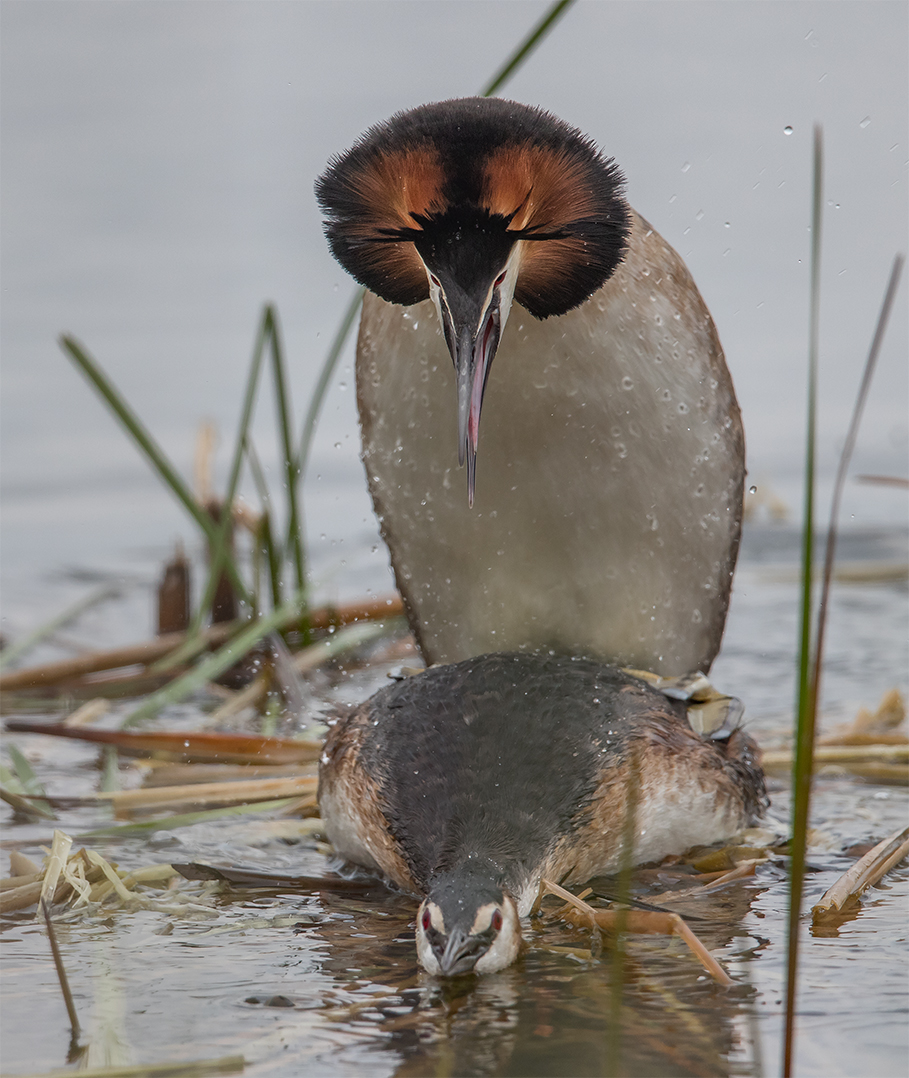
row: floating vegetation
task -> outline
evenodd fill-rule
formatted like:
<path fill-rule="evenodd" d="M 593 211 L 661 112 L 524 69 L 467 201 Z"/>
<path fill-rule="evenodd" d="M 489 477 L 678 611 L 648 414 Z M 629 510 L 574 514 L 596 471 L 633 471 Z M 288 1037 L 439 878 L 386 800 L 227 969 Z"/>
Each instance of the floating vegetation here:
<path fill-rule="evenodd" d="M 42 868 L 23 859 L 21 854 L 13 854 L 10 869 L 17 874 L 0 881 L 0 912 L 5 913 L 29 908 L 34 905 L 38 917 L 42 902 L 51 908 L 58 906 L 75 910 L 84 910 L 99 906 L 107 900 L 115 905 L 146 902 L 146 897 L 137 887 L 165 890 L 169 882 L 179 874 L 170 865 L 158 864 L 131 871 L 121 871 L 95 850 L 83 848 L 71 853 L 73 839 L 59 830 L 54 832 L 53 841 Z"/>

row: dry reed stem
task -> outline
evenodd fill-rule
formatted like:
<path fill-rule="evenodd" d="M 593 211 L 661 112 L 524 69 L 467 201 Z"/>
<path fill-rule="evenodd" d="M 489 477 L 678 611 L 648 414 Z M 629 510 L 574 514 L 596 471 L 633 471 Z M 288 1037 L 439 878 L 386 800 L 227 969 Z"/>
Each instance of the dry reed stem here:
<path fill-rule="evenodd" d="M 41 866 L 39 865 L 26 855 L 17 850 L 11 850 L 9 854 L 10 868 L 10 872 L 12 876 L 23 875 L 36 874 L 41 871 Z"/>
<path fill-rule="evenodd" d="M 863 892 L 909 855 L 909 826 L 894 832 L 862 857 L 841 876 L 812 909 L 813 916 L 815 920 L 828 913 L 841 911 L 846 904 L 855 903 Z"/>
<path fill-rule="evenodd" d="M 898 732 L 843 732 L 845 733 L 828 735 L 818 740 L 818 746 L 864 746 L 887 745 L 909 745 L 909 734 Z"/>
<path fill-rule="evenodd" d="M 206 783 L 196 783 L 177 786 L 146 788 L 97 794 L 97 799 L 110 801 L 115 815 L 120 818 L 138 810 L 167 808 L 172 809 L 179 804 L 238 804 L 311 794 L 317 789 L 317 776 L 299 776 L 288 778 L 259 779 Z"/>
<path fill-rule="evenodd" d="M 909 784 L 909 766 L 897 764 L 875 763 L 868 764 L 851 764 L 848 768 L 849 774 L 871 783 L 905 786 Z"/>
<path fill-rule="evenodd" d="M 68 902 L 73 908 L 99 902 L 115 891 L 123 901 L 135 900 L 134 888 L 139 884 L 162 886 L 178 874 L 171 864 L 153 864 L 127 872 L 120 871 L 94 850 L 81 849 L 76 853 L 70 853 L 60 868 L 53 894 L 53 904 Z M 7 913 L 39 903 L 39 913 L 43 906 L 41 896 L 48 870 L 52 867 L 50 854 L 44 868 L 33 873 L 13 877 L 0 881 L 0 913 Z M 58 841 L 58 855 L 66 843 Z M 71 841 L 67 835 L 62 839 Z"/>
<path fill-rule="evenodd" d="M 72 838 L 61 831 L 54 829 L 52 844 L 46 860 L 46 866 L 41 888 L 39 906 L 43 903 L 53 901 L 59 880 L 72 846 Z"/>
<path fill-rule="evenodd" d="M 89 725 L 104 715 L 110 710 L 111 704 L 109 700 L 104 698 L 94 698 L 84 703 L 73 712 L 62 720 L 62 724 L 71 727 L 76 727 Z"/>
<path fill-rule="evenodd" d="M 615 910 L 595 909 L 558 885 L 543 879 L 543 884 L 549 892 L 564 899 L 572 909 L 562 909 L 558 914 L 562 920 L 580 927 L 580 919 L 590 922 L 604 932 L 614 932 L 620 920 L 626 932 L 636 934 L 678 935 L 716 981 L 725 987 L 735 984 L 722 967 L 678 914 L 629 909 Z"/>
<path fill-rule="evenodd" d="M 877 760 L 892 762 L 909 762 L 909 744 L 878 744 L 869 745 L 836 745 L 816 746 L 814 754 L 815 765 L 828 764 L 836 764 L 865 763 Z M 762 754 L 761 763 L 765 770 L 791 768 L 793 755 L 791 749 L 766 751 Z"/>
<path fill-rule="evenodd" d="M 21 875 L 13 876 L 0 880 L 0 893 L 36 882 L 43 876 L 43 871 L 35 871 L 37 872 Z"/>
<path fill-rule="evenodd" d="M 17 1076 L 17 1078 L 71 1078 L 76 1074 L 81 1078 L 210 1078 L 222 1075 L 241 1073 L 245 1068 L 245 1057 L 237 1055 L 208 1060 L 149 1064 L 80 1068 L 77 1072 L 71 1069 L 57 1070 L 30 1075 Z"/>
<path fill-rule="evenodd" d="M 41 906 L 46 926 L 54 963 L 71 1026 L 73 1041 L 77 1041 L 80 1033 L 80 1026 L 61 953 L 57 942 L 55 930 L 49 908 L 46 901 L 42 901 Z"/>
<path fill-rule="evenodd" d="M 182 732 L 164 731 L 140 733 L 117 730 L 71 729 L 60 724 L 46 724 L 12 720 L 7 725 L 7 730 L 39 733 L 49 736 L 58 736 L 116 746 L 119 751 L 136 755 L 153 754 L 162 759 L 209 761 L 239 764 L 245 763 L 285 765 L 312 762 L 318 758 L 322 748 L 321 742 L 301 739 L 290 739 L 206 731 L 198 732 Z"/>
<path fill-rule="evenodd" d="M 0 892 L 0 913 L 7 913 L 30 907 L 40 899 L 42 884 L 40 880 L 33 883 L 27 884 Z M 54 902 L 60 901 L 66 893 L 66 887 L 62 885 L 56 889 L 53 898 Z"/>
<path fill-rule="evenodd" d="M 70 659 L 14 671 L 0 675 L 0 691 L 46 686 L 81 676 L 138 664 L 147 665 L 165 657 L 187 641 L 187 633 L 173 633 L 144 643 L 103 651 L 97 651 Z M 360 621 L 380 620 L 403 614 L 403 603 L 398 595 L 336 606 L 325 606 L 312 611 L 308 617 L 312 628 L 319 629 L 345 625 Z M 208 644 L 224 643 L 243 623 L 232 622 L 209 627 L 202 634 Z"/>
<path fill-rule="evenodd" d="M 0 691 L 44 686 L 89 674 L 139 664 L 148 664 L 167 655 L 185 641 L 186 633 L 173 633 L 146 642 L 103 651 L 96 651 L 69 659 L 14 671 L 0 675 Z M 203 635 L 209 643 L 223 643 L 238 626 L 225 624 L 206 629 Z"/>
<path fill-rule="evenodd" d="M 307 774 L 298 763 L 269 765 L 201 763 L 197 764 L 183 764 L 151 759 L 138 761 L 138 766 L 148 770 L 143 782 L 143 788 L 194 784 L 221 781 L 292 777 Z"/>
<path fill-rule="evenodd" d="M 704 874 L 713 878 L 704 881 L 697 886 L 679 890 L 669 890 L 656 895 L 648 896 L 647 901 L 655 905 L 662 905 L 680 898 L 698 897 L 704 895 L 711 894 L 735 881 L 753 876 L 757 865 L 767 859 L 751 859 L 739 863 L 734 869 L 720 873 L 712 873 Z"/>
<path fill-rule="evenodd" d="M 857 745 L 879 743 L 897 744 L 909 741 L 909 736 L 895 730 L 905 721 L 907 713 L 906 703 L 898 689 L 894 688 L 886 693 L 874 714 L 865 708 L 861 708 L 851 724 L 838 728 L 817 741 L 821 745 Z"/>
<path fill-rule="evenodd" d="M 56 819 L 56 814 L 48 808 L 46 809 L 33 798 L 21 795 L 13 791 L 0 787 L 0 799 L 8 804 L 17 812 L 30 818 L 40 817 L 46 819 Z"/>
<path fill-rule="evenodd" d="M 208 716 L 208 722 L 215 725 L 239 713 L 248 707 L 253 708 L 257 707 L 264 698 L 272 679 L 270 671 L 263 671 L 248 685 L 236 693 Z"/>

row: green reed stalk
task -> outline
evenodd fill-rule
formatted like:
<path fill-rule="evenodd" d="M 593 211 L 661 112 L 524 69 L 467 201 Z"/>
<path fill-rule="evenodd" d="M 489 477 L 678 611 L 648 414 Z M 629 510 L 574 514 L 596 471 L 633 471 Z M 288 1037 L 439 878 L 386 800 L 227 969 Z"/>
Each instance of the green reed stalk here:
<path fill-rule="evenodd" d="M 829 597 L 837 543 L 839 511 L 847 473 L 856 442 L 859 426 L 904 263 L 902 254 L 895 257 L 861 380 L 844 446 L 841 453 L 834 485 L 827 533 L 824 566 L 813 645 L 810 638 L 813 531 L 809 514 L 812 507 L 814 478 L 814 423 L 816 407 L 817 341 L 818 323 L 822 152 L 820 131 L 816 128 L 811 292 L 812 318 L 809 354 L 809 443 L 806 453 L 806 521 L 803 534 L 802 611 L 800 644 L 797 744 L 793 775 L 793 824 L 787 968 L 787 990 L 783 1069 L 785 1078 L 792 1075 L 798 952 L 798 932 L 802 898 L 813 761 L 814 735 L 820 692 Z"/>
<path fill-rule="evenodd" d="M 0 655 L 0 672 L 65 625 L 92 607 L 109 598 L 120 596 L 119 588 L 105 585 L 83 597 L 16 642 L 4 648 Z"/>
<path fill-rule="evenodd" d="M 494 95 L 498 90 L 520 66 L 572 4 L 575 0 L 560 0 L 552 5 L 544 16 L 506 62 L 481 93 L 485 98 Z"/>
<path fill-rule="evenodd" d="M 297 474 L 302 480 L 307 468 L 314 435 L 318 420 L 329 386 L 347 339 L 359 312 L 361 303 L 366 290 L 359 286 L 345 310 L 328 352 L 312 395 L 304 422 L 302 435 L 297 457 Z"/>
<path fill-rule="evenodd" d="M 247 626 L 220 649 L 208 655 L 185 674 L 147 697 L 140 706 L 127 715 L 119 727 L 125 729 L 155 715 L 164 707 L 181 701 L 221 674 L 241 659 L 269 633 L 282 626 L 296 614 L 305 600 L 305 593 L 301 590 L 294 593 L 282 606 Z"/>
<path fill-rule="evenodd" d="M 287 555 L 293 562 L 297 589 L 304 589 L 306 584 L 306 574 L 304 550 L 301 537 L 302 525 L 298 494 L 298 462 L 292 444 L 292 421 L 283 347 L 277 313 L 270 304 L 266 309 L 265 316 L 269 322 L 273 378 L 276 396 L 276 407 L 279 421 L 280 445 L 282 453 L 288 510 L 287 525 Z"/>
<path fill-rule="evenodd" d="M 217 528 L 210 516 L 198 503 L 176 470 L 128 404 L 102 370 L 73 336 L 65 335 L 60 338 L 60 345 L 98 391 L 138 447 L 145 455 L 161 479 L 183 505 L 200 528 L 210 543 L 215 544 L 217 536 Z M 227 555 L 224 566 L 240 597 L 246 599 L 246 589 L 238 572 L 233 558 Z"/>
<path fill-rule="evenodd" d="M 814 130 L 813 168 L 812 229 L 810 273 L 810 309 L 804 507 L 802 539 L 801 596 L 799 646 L 796 743 L 792 781 L 792 824 L 788 934 L 786 1008 L 783 1060 L 783 1078 L 791 1078 L 798 957 L 799 927 L 804 881 L 817 701 L 812 684 L 812 648 L 811 644 L 814 535 L 813 531 L 815 476 L 816 421 L 822 205 L 823 193 L 823 146 L 821 129 L 817 125 Z"/>
<path fill-rule="evenodd" d="M 247 439 L 246 455 L 250 468 L 250 472 L 257 490 L 263 508 L 255 539 L 256 553 L 257 557 L 264 553 L 267 560 L 270 582 L 272 606 L 277 608 L 282 602 L 282 566 L 281 557 L 277 548 L 271 525 L 272 513 L 271 499 L 264 473 L 253 443 L 251 439 Z"/>
<path fill-rule="evenodd" d="M 220 511 L 215 540 L 211 545 L 209 573 L 203 595 L 189 631 L 190 639 L 201 631 L 202 623 L 212 602 L 221 572 L 230 555 L 228 539 L 232 526 L 232 511 L 245 454 L 247 439 L 255 404 L 266 341 L 271 339 L 273 325 L 270 308 L 266 306 L 258 331 L 246 385 L 237 436 L 235 440 L 227 487 Z M 251 598 L 244 587 L 241 597 L 252 607 Z"/>
<path fill-rule="evenodd" d="M 837 541 L 839 510 L 847 472 L 855 445 L 862 415 L 901 274 L 904 260 L 903 256 L 898 254 L 895 258 L 869 351 L 844 446 L 841 454 L 833 490 L 825 553 L 824 567 L 818 609 L 814 663 L 812 675 L 812 689 L 815 699 L 819 699 L 819 695 L 829 596 Z"/>

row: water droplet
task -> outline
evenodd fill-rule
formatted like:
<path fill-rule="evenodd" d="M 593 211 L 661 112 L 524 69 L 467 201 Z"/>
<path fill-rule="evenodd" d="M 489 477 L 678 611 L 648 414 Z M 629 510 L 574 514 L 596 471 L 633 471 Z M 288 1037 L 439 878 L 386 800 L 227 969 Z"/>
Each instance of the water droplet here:
<path fill-rule="evenodd" d="M 701 221 L 705 216 L 705 212 L 701 208 L 694 217 L 697 221 Z"/>
<path fill-rule="evenodd" d="M 622 388 L 626 390 L 631 390 L 634 386 L 634 382 L 629 376 L 625 376 L 622 380 Z"/>
<path fill-rule="evenodd" d="M 757 486 L 753 485 L 749 487 L 749 494 L 754 495 L 757 491 Z"/>
<path fill-rule="evenodd" d="M 686 161 L 682 166 L 681 170 L 683 173 L 687 173 L 691 167 L 690 162 Z"/>
<path fill-rule="evenodd" d="M 792 134 L 793 130 L 792 126 L 787 125 L 784 129 L 784 134 L 788 136 Z"/>
<path fill-rule="evenodd" d="M 865 116 L 861 121 L 859 125 L 861 129 L 865 129 L 870 125 L 871 121 L 870 116 Z"/>

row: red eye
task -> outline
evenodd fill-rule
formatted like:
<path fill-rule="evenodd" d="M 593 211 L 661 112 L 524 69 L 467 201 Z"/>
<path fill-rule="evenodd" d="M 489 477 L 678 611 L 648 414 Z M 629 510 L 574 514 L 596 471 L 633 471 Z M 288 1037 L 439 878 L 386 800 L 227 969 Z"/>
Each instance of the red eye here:
<path fill-rule="evenodd" d="M 503 922 L 502 913 L 497 909 L 492 913 L 491 926 L 497 932 L 502 928 Z"/>
<path fill-rule="evenodd" d="M 431 926 L 431 915 L 428 908 L 422 912 L 421 922 L 423 930 L 428 931 Z"/>
<path fill-rule="evenodd" d="M 439 279 L 434 275 L 430 273 L 430 279 L 433 285 L 437 287 L 441 287 Z"/>
<path fill-rule="evenodd" d="M 495 282 L 494 287 L 499 288 L 504 282 L 506 277 L 506 273 L 504 270 L 497 278 Z"/>

